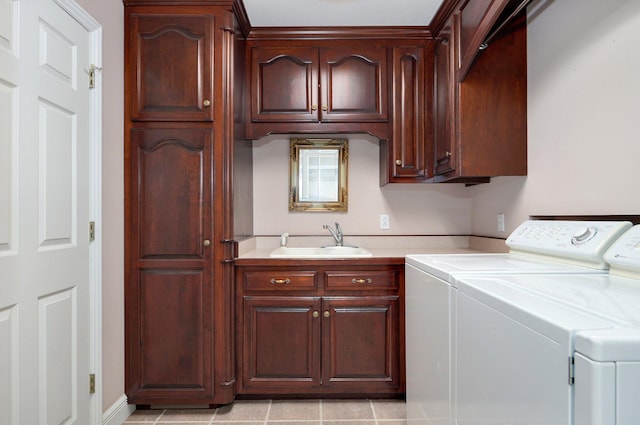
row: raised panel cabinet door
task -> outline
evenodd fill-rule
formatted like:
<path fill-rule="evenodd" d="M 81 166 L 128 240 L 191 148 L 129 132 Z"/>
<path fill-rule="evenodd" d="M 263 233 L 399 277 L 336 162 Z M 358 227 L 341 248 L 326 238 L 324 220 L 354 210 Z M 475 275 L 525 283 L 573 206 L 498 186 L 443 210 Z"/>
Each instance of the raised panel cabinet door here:
<path fill-rule="evenodd" d="M 291 393 L 316 388 L 320 385 L 320 329 L 321 325 L 320 302 L 318 297 L 258 297 L 244 296 L 243 301 L 244 322 L 243 331 L 243 383 L 244 393 L 263 393 L 267 390 L 274 393 Z"/>
<path fill-rule="evenodd" d="M 251 119 L 255 122 L 318 122 L 318 49 L 301 47 L 278 48 L 253 47 L 251 53 Z"/>
<path fill-rule="evenodd" d="M 211 173 L 213 132 L 212 128 L 192 129 L 144 129 L 136 128 L 131 130 L 127 156 L 129 173 L 127 213 L 127 296 L 125 301 L 127 361 L 126 387 L 129 402 L 145 404 L 175 400 L 185 403 L 202 403 L 212 399 L 214 392 L 212 363 L 214 358 L 212 337 L 213 319 L 213 268 L 211 239 L 213 233 L 211 204 Z"/>
<path fill-rule="evenodd" d="M 210 15 L 197 15 L 169 14 L 157 15 L 131 14 L 129 20 L 129 82 L 131 117 L 132 121 L 213 121 L 214 112 L 213 73 L 213 50 L 215 17 Z"/>
<path fill-rule="evenodd" d="M 388 159 L 393 162 L 393 177 L 416 177 L 423 178 L 427 175 L 425 127 L 425 57 L 424 46 L 414 46 L 410 47 L 393 47 L 393 122 L 392 157 Z"/>
<path fill-rule="evenodd" d="M 388 70 L 387 49 L 383 47 L 371 47 L 367 48 L 321 48 L 320 53 L 320 89 L 321 93 L 320 118 L 322 122 L 383 122 L 388 121 Z"/>
<path fill-rule="evenodd" d="M 453 171 L 455 167 L 455 96 L 457 83 L 454 77 L 454 46 L 452 42 L 452 21 L 450 20 L 440 34 L 435 47 L 434 62 L 434 136 L 435 168 L 434 173 L 438 175 Z"/>
<path fill-rule="evenodd" d="M 370 297 L 324 297 L 322 308 L 323 321 L 322 338 L 322 382 L 324 388 L 339 389 L 345 390 L 357 387 L 361 393 L 373 393 L 396 392 L 400 386 L 399 349 L 399 301 L 397 296 L 372 296 Z"/>

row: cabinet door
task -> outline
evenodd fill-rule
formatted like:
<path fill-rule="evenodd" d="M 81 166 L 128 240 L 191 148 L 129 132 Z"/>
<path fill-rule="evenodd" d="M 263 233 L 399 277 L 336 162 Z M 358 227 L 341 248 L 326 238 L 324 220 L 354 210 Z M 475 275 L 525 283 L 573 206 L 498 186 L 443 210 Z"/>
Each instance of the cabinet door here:
<path fill-rule="evenodd" d="M 317 48 L 263 48 L 253 47 L 251 55 L 251 88 L 252 122 L 314 122 L 318 120 L 318 72 L 317 68 L 318 52 Z"/>
<path fill-rule="evenodd" d="M 457 83 L 454 77 L 455 73 L 455 49 L 452 38 L 453 23 L 451 18 L 441 32 L 435 48 L 434 63 L 434 77 L 435 81 L 434 94 L 434 129 L 435 175 L 443 174 L 454 170 L 456 157 L 455 146 L 455 100 Z"/>
<path fill-rule="evenodd" d="M 397 391 L 400 385 L 399 366 L 399 303 L 397 295 L 374 297 L 323 297 L 322 313 L 323 317 L 322 342 L 322 379 L 323 387 L 343 391 L 357 387 L 360 393 L 376 393 Z"/>
<path fill-rule="evenodd" d="M 213 121 L 213 41 L 215 24 L 213 16 L 203 15 L 199 16 L 175 14 L 151 15 L 131 14 L 129 22 L 129 66 L 128 91 L 130 96 L 131 120 L 136 121 Z"/>
<path fill-rule="evenodd" d="M 411 47 L 393 47 L 393 122 L 392 157 L 388 159 L 393 163 L 392 176 L 396 178 L 423 178 L 427 175 L 425 128 L 425 55 L 423 46 L 415 46 Z"/>
<path fill-rule="evenodd" d="M 243 375 L 243 393 L 263 393 L 267 390 L 274 393 L 291 393 L 316 388 L 320 385 L 320 302 L 318 297 L 258 297 L 244 296 L 243 303 L 244 324 L 242 329 L 243 349 L 242 357 Z"/>
<path fill-rule="evenodd" d="M 387 48 L 372 48 L 321 48 L 320 55 L 321 121 L 326 122 L 383 122 L 388 120 Z"/>
<path fill-rule="evenodd" d="M 213 295 L 211 249 L 206 242 L 213 235 L 212 222 L 210 184 L 213 133 L 211 129 L 132 129 L 130 138 L 129 165 L 127 248 L 129 261 L 127 268 L 126 329 L 127 363 L 126 388 L 130 403 L 147 403 L 175 398 L 187 403 L 211 399 L 214 389 L 212 382 L 213 349 L 211 336 Z"/>

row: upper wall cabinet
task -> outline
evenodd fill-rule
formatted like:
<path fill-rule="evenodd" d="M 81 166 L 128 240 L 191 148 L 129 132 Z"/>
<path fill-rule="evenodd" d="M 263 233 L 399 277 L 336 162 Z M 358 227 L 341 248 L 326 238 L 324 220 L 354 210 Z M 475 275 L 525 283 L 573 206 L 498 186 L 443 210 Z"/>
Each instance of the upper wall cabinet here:
<path fill-rule="evenodd" d="M 316 131 L 321 132 L 344 131 L 365 131 L 372 127 L 362 126 L 357 129 L 347 126 L 352 123 L 387 123 L 389 118 L 387 47 L 363 46 L 325 47 L 294 47 L 288 46 L 256 46 L 251 49 L 250 64 L 250 90 L 251 120 L 248 131 L 249 136 L 260 137 L 271 132 L 299 132 Z"/>
<path fill-rule="evenodd" d="M 461 47 L 461 13 L 456 13 L 449 19 L 439 35 L 435 49 L 434 78 L 434 118 L 435 182 L 455 182 L 474 183 L 485 182 L 492 176 L 527 175 L 527 93 L 526 26 L 495 39 L 491 46 L 479 54 L 464 80 L 459 79 L 458 66 L 458 52 Z"/>
<path fill-rule="evenodd" d="M 132 46 L 129 50 L 130 81 L 128 82 L 130 97 L 131 119 L 135 121 L 213 121 L 213 41 L 214 17 L 209 15 L 199 15 L 172 14 L 156 15 L 131 14 L 129 34 L 135 35 L 135 40 L 131 40 Z"/>

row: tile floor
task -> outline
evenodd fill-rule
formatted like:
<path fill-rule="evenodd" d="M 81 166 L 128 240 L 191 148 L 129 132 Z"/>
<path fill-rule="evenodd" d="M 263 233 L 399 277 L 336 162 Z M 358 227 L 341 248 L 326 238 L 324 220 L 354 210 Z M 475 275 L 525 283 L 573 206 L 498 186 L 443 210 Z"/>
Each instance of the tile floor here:
<path fill-rule="evenodd" d="M 407 425 L 405 402 L 400 400 L 272 400 L 250 401 L 241 400 L 229 405 L 213 409 L 173 410 L 137 410 L 123 423 L 127 425 L 140 424 L 148 424 L 177 425 L 181 424 L 202 425 L 213 424 L 240 425 Z"/>

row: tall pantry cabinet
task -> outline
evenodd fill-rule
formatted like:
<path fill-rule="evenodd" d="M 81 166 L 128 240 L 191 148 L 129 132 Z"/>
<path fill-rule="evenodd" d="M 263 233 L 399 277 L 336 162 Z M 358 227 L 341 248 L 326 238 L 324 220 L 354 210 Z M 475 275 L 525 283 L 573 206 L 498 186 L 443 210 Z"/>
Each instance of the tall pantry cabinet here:
<path fill-rule="evenodd" d="M 232 402 L 235 392 L 232 316 L 233 278 L 231 261 L 234 257 L 232 194 L 234 120 L 233 77 L 235 43 L 238 36 L 232 1 L 191 1 L 187 6 L 160 0 L 125 0 L 125 235 L 125 307 L 126 391 L 129 403 L 142 405 L 189 404 L 218 404 Z"/>

